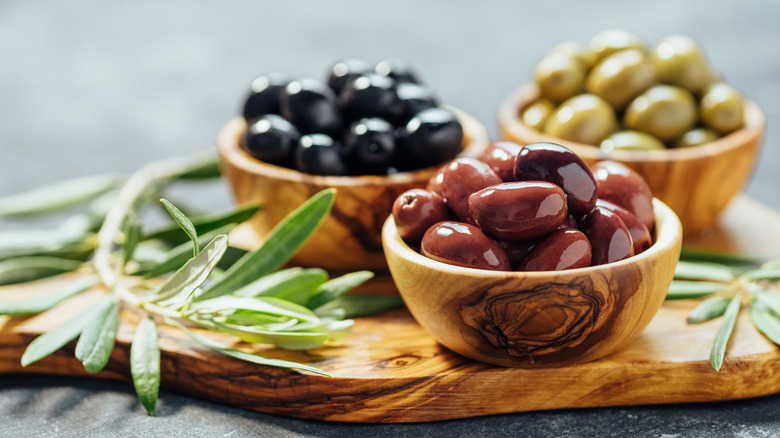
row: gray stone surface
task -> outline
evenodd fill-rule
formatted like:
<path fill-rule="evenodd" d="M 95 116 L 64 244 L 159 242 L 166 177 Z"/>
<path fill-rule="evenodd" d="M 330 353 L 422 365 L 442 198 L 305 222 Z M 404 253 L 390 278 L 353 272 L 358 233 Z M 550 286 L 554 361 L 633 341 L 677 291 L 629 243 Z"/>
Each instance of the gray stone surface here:
<path fill-rule="evenodd" d="M 529 80 L 531 67 L 547 48 L 564 39 L 587 40 L 593 33 L 608 27 L 624 27 L 652 41 L 671 33 L 685 33 L 699 40 L 725 78 L 766 110 L 769 127 L 762 157 L 747 193 L 779 210 L 780 154 L 775 126 L 780 125 L 780 27 L 780 4 L 777 0 L 624 2 L 620 1 L 497 2 L 411 1 L 368 2 L 158 1 L 115 2 L 80 0 L 71 2 L 6 0 L 0 1 L 0 196 L 66 178 L 110 171 L 131 172 L 150 160 L 210 149 L 219 126 L 236 113 L 249 81 L 260 72 L 283 71 L 298 76 L 321 77 L 327 64 L 339 57 L 360 56 L 373 61 L 395 57 L 409 60 L 438 91 L 443 101 L 472 113 L 495 134 L 495 107 L 510 90 Z M 780 396 L 726 403 L 579 410 L 506 415 L 429 424 L 372 426 L 322 423 L 264 415 L 162 392 L 158 418 L 143 415 L 129 384 L 42 376 L 0 376 L 0 436 L 329 436 L 352 435 L 379 436 L 780 436 Z M 223 186 L 203 188 L 204 209 L 230 205 L 228 191 Z"/>

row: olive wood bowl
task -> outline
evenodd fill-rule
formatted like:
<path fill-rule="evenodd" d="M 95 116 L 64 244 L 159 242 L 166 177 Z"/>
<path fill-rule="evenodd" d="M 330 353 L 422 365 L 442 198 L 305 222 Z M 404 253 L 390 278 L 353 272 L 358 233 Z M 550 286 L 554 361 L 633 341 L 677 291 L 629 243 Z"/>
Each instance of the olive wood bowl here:
<path fill-rule="evenodd" d="M 221 160 L 222 172 L 232 189 L 236 203 L 258 203 L 264 207 L 249 221 L 254 233 L 261 239 L 289 213 L 319 191 L 329 188 L 337 188 L 336 199 L 331 213 L 292 259 L 296 265 L 319 267 L 335 273 L 366 269 L 379 272 L 387 270 L 381 242 L 381 229 L 384 219 L 390 214 L 393 202 L 402 193 L 410 189 L 424 187 L 439 166 L 387 176 L 321 176 L 308 174 L 262 162 L 245 153 L 240 146 L 240 140 L 247 127 L 243 118 L 238 117 L 227 122 L 221 129 L 216 140 Z M 471 116 L 453 108 L 464 130 L 463 155 L 478 157 L 489 143 L 489 136 L 484 126 Z"/>
<path fill-rule="evenodd" d="M 599 147 L 556 138 L 533 129 L 522 123 L 520 115 L 525 108 L 539 98 L 538 88 L 533 84 L 527 84 L 517 89 L 500 104 L 497 115 L 501 138 L 524 144 L 539 142 L 552 142 L 561 144 L 571 149 L 590 165 L 606 159 L 622 162 L 639 173 L 648 183 L 654 195 L 672 208 L 679 216 L 686 234 L 697 232 L 714 224 L 719 214 L 748 181 L 758 157 L 765 129 L 765 115 L 756 103 L 746 100 L 745 109 L 745 127 L 708 144 L 687 148 L 647 151 L 615 151 L 608 154 L 601 151 Z"/>
<path fill-rule="evenodd" d="M 427 258 L 411 248 L 400 238 L 392 216 L 384 223 L 383 242 L 392 278 L 412 315 L 437 341 L 453 351 L 478 361 L 504 366 L 532 368 L 577 364 L 597 359 L 617 350 L 631 341 L 646 327 L 663 303 L 680 254 L 682 239 L 681 226 L 675 212 L 655 198 L 656 242 L 645 252 L 621 261 L 598 266 L 553 272 L 519 272 L 483 270 L 450 265 Z"/>

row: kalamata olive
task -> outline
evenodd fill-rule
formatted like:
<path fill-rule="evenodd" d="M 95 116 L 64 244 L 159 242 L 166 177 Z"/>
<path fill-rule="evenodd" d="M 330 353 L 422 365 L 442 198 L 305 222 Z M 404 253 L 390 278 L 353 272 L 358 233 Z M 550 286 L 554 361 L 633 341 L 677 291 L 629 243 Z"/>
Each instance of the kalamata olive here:
<path fill-rule="evenodd" d="M 596 60 L 596 62 L 616 52 L 627 49 L 635 49 L 646 50 L 646 45 L 644 41 L 636 35 L 625 30 L 619 29 L 606 29 L 593 36 L 589 42 L 589 48 Z"/>
<path fill-rule="evenodd" d="M 631 100 L 651 86 L 655 80 L 655 70 L 647 55 L 642 50 L 630 49 L 617 52 L 601 60 L 588 74 L 585 84 L 585 88 L 587 92 L 601 97 L 616 109 L 623 109 Z"/>
<path fill-rule="evenodd" d="M 717 83 L 707 88 L 701 99 L 700 106 L 700 114 L 702 122 L 711 129 L 721 134 L 728 134 L 742 127 L 744 123 L 744 108 L 743 99 L 740 93 L 733 87 L 724 83 Z"/>
<path fill-rule="evenodd" d="M 499 240 L 514 241 L 535 239 L 556 230 L 567 217 L 566 195 L 561 188 L 554 184 L 544 181 L 523 181 L 497 184 L 475 192 L 468 197 L 469 210 L 478 227 L 487 234 Z"/>
<path fill-rule="evenodd" d="M 513 241 L 515 242 L 501 241 L 497 242 L 508 257 L 512 270 L 516 270 L 525 258 L 531 251 L 539 240 L 531 240 L 529 241 Z"/>
<path fill-rule="evenodd" d="M 517 156 L 515 163 L 514 176 L 517 181 L 547 181 L 560 187 L 567 196 L 568 210 L 573 214 L 585 214 L 591 211 L 595 206 L 598 194 L 595 180 L 588 166 L 582 159 L 569 149 L 554 143 L 532 143 L 523 147 Z"/>
<path fill-rule="evenodd" d="M 444 190 L 442 185 L 444 177 L 444 172 L 447 166 L 442 166 L 429 180 L 425 188 L 428 191 L 434 192 L 444 198 Z"/>
<path fill-rule="evenodd" d="M 556 45 L 547 52 L 548 54 L 555 53 L 567 56 L 572 57 L 582 62 L 586 69 L 590 69 L 596 62 L 595 54 L 585 45 L 577 41 L 571 40 L 567 40 Z"/>
<path fill-rule="evenodd" d="M 613 133 L 600 143 L 600 149 L 607 154 L 613 151 L 625 150 L 627 151 L 650 150 L 661 150 L 665 149 L 665 145 L 661 141 L 649 134 L 640 131 L 626 130 Z"/>
<path fill-rule="evenodd" d="M 682 87 L 694 93 L 700 92 L 715 80 L 716 76 L 712 70 L 700 46 L 692 38 L 681 35 L 672 35 L 661 39 L 651 51 L 651 56 L 660 80 L 664 82 Z"/>
<path fill-rule="evenodd" d="M 591 266 L 601 265 L 625 259 L 633 255 L 633 245 L 629 231 L 618 215 L 604 208 L 598 206 L 586 218 L 581 229 L 591 243 L 592 255 Z"/>
<path fill-rule="evenodd" d="M 591 265 L 592 252 L 591 245 L 585 234 L 578 230 L 570 228 L 564 228 L 550 234 L 534 246 L 517 269 L 521 271 L 553 271 L 587 267 Z"/>
<path fill-rule="evenodd" d="M 484 234 L 479 228 L 469 224 L 449 221 L 437 223 L 427 230 L 422 239 L 421 246 L 421 253 L 425 256 L 441 262 L 460 266 L 492 270 L 510 270 L 510 264 L 506 255 L 497 243 Z"/>
<path fill-rule="evenodd" d="M 640 219 L 649 230 L 653 230 L 654 220 L 653 206 L 652 202 L 653 195 L 645 180 L 636 172 L 620 163 L 612 161 L 603 161 L 593 165 L 592 170 L 598 189 L 599 198 L 609 201 L 628 210 Z"/>
<path fill-rule="evenodd" d="M 486 164 L 473 158 L 463 157 L 454 160 L 444 168 L 441 184 L 445 203 L 460 221 L 475 224 L 474 220 L 469 212 L 468 198 L 473 193 L 486 187 L 495 185 L 502 182 L 501 178 Z"/>
<path fill-rule="evenodd" d="M 450 214 L 442 198 L 438 194 L 421 189 L 412 189 L 401 194 L 395 201 L 392 207 L 392 214 L 400 236 L 408 243 L 418 245 L 427 229 L 437 223 L 450 219 Z"/>
<path fill-rule="evenodd" d="M 521 121 L 530 128 L 541 132 L 547 119 L 555 109 L 555 107 L 552 102 L 546 99 L 539 99 L 524 110 L 521 115 Z"/>
<path fill-rule="evenodd" d="M 712 130 L 707 128 L 696 128 L 686 132 L 674 143 L 674 147 L 681 148 L 702 145 L 717 140 L 720 136 Z"/>
<path fill-rule="evenodd" d="M 509 141 L 496 141 L 489 144 L 479 159 L 489 165 L 494 172 L 505 182 L 515 181 L 515 161 L 518 154 L 523 147 L 519 144 Z"/>
<path fill-rule="evenodd" d="M 575 96 L 563 102 L 547 119 L 544 125 L 544 132 L 554 137 L 587 144 L 597 145 L 615 129 L 616 121 L 614 109 L 605 101 L 596 95 L 586 93 Z"/>
<path fill-rule="evenodd" d="M 692 94 L 683 88 L 667 85 L 656 85 L 640 95 L 629 104 L 624 115 L 624 123 L 627 128 L 648 133 L 663 141 L 673 141 L 695 125 L 698 117 L 697 105 Z"/>
<path fill-rule="evenodd" d="M 552 53 L 544 56 L 534 68 L 534 78 L 539 88 L 541 96 L 554 102 L 561 102 L 575 95 L 581 91 L 584 83 L 586 72 L 586 67 L 577 59 L 564 55 L 556 53 Z"/>
<path fill-rule="evenodd" d="M 623 208 L 613 203 L 600 198 L 597 202 L 597 206 L 604 208 L 618 215 L 621 219 L 631 235 L 633 244 L 634 255 L 642 253 L 652 245 L 652 238 L 648 229 L 634 214 Z"/>
<path fill-rule="evenodd" d="M 568 214 L 566 218 L 561 224 L 558 228 L 559 229 L 568 228 L 572 228 L 577 229 L 579 226 L 578 222 L 575 216 Z"/>

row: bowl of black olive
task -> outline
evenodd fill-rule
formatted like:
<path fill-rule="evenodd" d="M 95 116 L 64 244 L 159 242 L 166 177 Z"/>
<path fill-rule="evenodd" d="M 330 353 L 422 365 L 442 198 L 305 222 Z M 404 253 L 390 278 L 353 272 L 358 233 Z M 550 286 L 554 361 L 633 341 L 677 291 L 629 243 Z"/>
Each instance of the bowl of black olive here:
<path fill-rule="evenodd" d="M 251 228 L 260 240 L 286 215 L 320 190 L 336 187 L 337 195 L 331 214 L 295 256 L 292 262 L 304 266 L 315 266 L 338 272 L 366 269 L 381 271 L 387 270 L 381 242 L 381 229 L 396 197 L 409 189 L 424 187 L 440 165 L 458 156 L 479 156 L 490 141 L 487 131 L 478 121 L 462 111 L 442 105 L 432 89 L 422 84 L 418 74 L 404 61 L 390 60 L 373 64 L 351 57 L 331 64 L 323 80 L 294 78 L 278 73 L 263 75 L 252 81 L 241 115 L 228 121 L 219 132 L 217 142 L 223 173 L 238 203 L 258 203 L 264 207 L 250 222 Z"/>

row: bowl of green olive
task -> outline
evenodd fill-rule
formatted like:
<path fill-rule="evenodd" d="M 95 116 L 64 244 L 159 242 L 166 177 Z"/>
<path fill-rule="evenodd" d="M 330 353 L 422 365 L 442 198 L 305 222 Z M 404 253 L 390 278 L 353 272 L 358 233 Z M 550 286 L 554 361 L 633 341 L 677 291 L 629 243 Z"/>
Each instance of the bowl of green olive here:
<path fill-rule="evenodd" d="M 535 65 L 533 82 L 520 86 L 504 99 L 498 110 L 498 122 L 502 138 L 524 144 L 542 142 L 559 143 L 573 150 L 588 164 L 604 160 L 619 161 L 636 171 L 646 180 L 654 194 L 678 214 L 686 234 L 699 232 L 713 225 L 719 214 L 744 187 L 754 168 L 764 136 L 766 120 L 762 110 L 719 76 L 696 41 L 684 35 L 667 36 L 651 46 L 635 34 L 622 30 L 613 29 L 599 32 L 586 44 L 570 41 L 555 46 Z"/>

